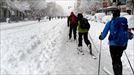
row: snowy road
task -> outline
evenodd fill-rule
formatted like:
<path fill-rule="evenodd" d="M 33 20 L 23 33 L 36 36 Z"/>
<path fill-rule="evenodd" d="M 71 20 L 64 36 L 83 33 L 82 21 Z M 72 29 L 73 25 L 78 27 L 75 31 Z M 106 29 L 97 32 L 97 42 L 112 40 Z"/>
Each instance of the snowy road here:
<path fill-rule="evenodd" d="M 40 23 L 40 22 L 34 21 L 29 21 L 27 22 L 23 21 L 25 22 L 21 22 L 15 23 L 16 22 L 12 23 L 8 24 L 9 23 L 2 23 L 0 24 L 0 28 L 1 32 L 3 30 L 15 29 L 27 26 Z M 42 20 L 41 22 L 47 22 L 46 21 L 46 20 Z"/>
<path fill-rule="evenodd" d="M 97 75 L 98 69 L 98 54 L 93 45 L 93 51 L 97 57 L 97 59 L 96 60 L 92 59 L 87 50 L 88 50 L 86 46 L 83 47 L 85 55 L 78 55 L 77 52 L 77 41 L 68 41 L 68 30 L 69 30 L 66 23 L 66 19 L 59 19 L 45 22 L 34 22 L 19 23 L 15 23 L 9 26 L 8 24 L 6 25 L 1 25 L 0 38 L 1 38 L 0 45 L 1 50 L 0 54 L 1 64 L 0 73 L 3 74 L 48 74 L 46 75 L 60 74 L 64 75 L 69 74 L 75 75 L 79 74 L 92 75 Z M 102 70 L 103 67 L 105 66 L 108 70 L 112 72 L 111 61 L 111 60 L 108 48 L 107 40 L 104 40 L 102 46 L 102 50 L 101 67 L 101 75 L 106 75 Z M 104 26 L 104 24 L 94 22 L 90 22 L 91 25 L 90 34 L 94 43 L 97 48 L 98 51 L 100 43 L 98 37 Z M 123 55 L 124 75 L 132 75 L 132 73 L 128 63 L 125 57 Z M 134 59 L 133 47 L 134 43 L 133 42 L 134 40 L 131 40 L 128 46 L 128 48 L 127 52 L 129 53 L 130 58 L 132 64 Z"/>

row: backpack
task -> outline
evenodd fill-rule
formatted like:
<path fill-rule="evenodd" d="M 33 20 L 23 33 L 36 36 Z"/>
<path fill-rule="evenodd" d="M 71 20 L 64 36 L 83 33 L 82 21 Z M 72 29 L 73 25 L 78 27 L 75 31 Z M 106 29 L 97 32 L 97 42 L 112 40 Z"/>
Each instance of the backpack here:
<path fill-rule="evenodd" d="M 90 27 L 90 25 L 87 19 L 83 18 L 84 19 L 80 20 L 80 27 L 83 29 L 89 29 Z"/>
<path fill-rule="evenodd" d="M 113 33 L 111 33 L 112 38 L 115 42 L 117 45 L 124 46 L 127 44 L 128 40 L 128 30 L 127 19 L 123 17 L 120 17 L 116 19 L 115 18 L 114 27 L 115 28 Z"/>
<path fill-rule="evenodd" d="M 70 18 L 70 24 L 74 24 L 73 25 L 77 23 L 77 17 L 73 15 L 74 16 L 70 16 L 69 20 Z"/>

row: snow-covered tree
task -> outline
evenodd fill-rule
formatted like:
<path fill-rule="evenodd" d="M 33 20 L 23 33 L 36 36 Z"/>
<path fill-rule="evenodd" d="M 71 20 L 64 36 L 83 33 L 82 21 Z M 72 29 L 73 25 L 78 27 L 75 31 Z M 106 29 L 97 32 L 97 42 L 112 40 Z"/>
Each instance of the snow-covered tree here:
<path fill-rule="evenodd" d="M 26 10 L 30 10 L 30 6 L 29 3 L 25 0 L 6 0 L 6 2 L 10 8 L 18 10 L 22 12 L 24 12 Z"/>
<path fill-rule="evenodd" d="M 13 10 L 14 10 L 14 9 L 22 12 L 26 15 L 29 15 L 34 17 L 35 16 L 43 16 L 47 15 L 52 16 L 60 16 L 64 14 L 64 11 L 62 7 L 54 2 L 46 2 L 46 0 L 6 0 L 7 3 L 12 14 L 15 14 Z"/>
<path fill-rule="evenodd" d="M 99 0 L 81 0 L 81 3 L 79 7 L 77 7 L 78 12 L 82 12 L 89 13 L 93 11 L 95 11 L 100 8 L 102 7 L 102 2 Z"/>
<path fill-rule="evenodd" d="M 50 2 L 48 3 L 47 4 L 47 8 L 45 10 L 46 15 L 51 16 L 60 16 L 64 15 L 64 9 L 59 5 L 54 2 Z"/>
<path fill-rule="evenodd" d="M 29 10 L 35 12 L 39 11 L 46 8 L 46 4 L 45 0 L 6 0 L 7 3 L 10 8 L 15 9 L 19 11 L 23 12 L 27 10 Z"/>
<path fill-rule="evenodd" d="M 41 10 L 45 8 L 46 8 L 46 1 L 44 0 L 28 0 L 26 1 L 30 4 L 30 8 L 36 10 Z"/>

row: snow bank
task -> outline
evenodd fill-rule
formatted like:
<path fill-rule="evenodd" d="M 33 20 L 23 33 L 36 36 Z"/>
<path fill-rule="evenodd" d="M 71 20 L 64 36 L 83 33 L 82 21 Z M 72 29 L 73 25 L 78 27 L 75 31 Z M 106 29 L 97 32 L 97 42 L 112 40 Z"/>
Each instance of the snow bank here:
<path fill-rule="evenodd" d="M 1 53 L 0 51 L 1 56 L 0 57 L 2 66 L 1 64 L 1 66 L 0 73 L 3 74 L 49 74 L 49 70 L 53 68 L 55 59 L 59 50 L 60 50 L 62 38 L 61 34 L 62 35 L 64 31 L 64 27 L 65 27 L 62 21 L 56 20 L 52 20 L 54 21 L 46 22 L 42 22 L 33 24 L 28 26 L 11 29 L 3 30 L 1 32 L 1 39 L 0 43 Z M 20 22 L 23 24 L 26 24 L 22 22 Z M 16 24 L 14 27 L 17 26 Z"/>
<path fill-rule="evenodd" d="M 105 15 L 105 13 L 96 13 L 94 16 L 97 22 L 102 22 L 102 19 Z"/>
<path fill-rule="evenodd" d="M 126 15 L 123 17 L 126 17 L 128 21 L 128 24 L 129 28 L 134 28 L 134 15 Z"/>
<path fill-rule="evenodd" d="M 106 23 L 112 19 L 112 15 L 107 15 L 103 17 L 102 20 L 103 23 Z"/>

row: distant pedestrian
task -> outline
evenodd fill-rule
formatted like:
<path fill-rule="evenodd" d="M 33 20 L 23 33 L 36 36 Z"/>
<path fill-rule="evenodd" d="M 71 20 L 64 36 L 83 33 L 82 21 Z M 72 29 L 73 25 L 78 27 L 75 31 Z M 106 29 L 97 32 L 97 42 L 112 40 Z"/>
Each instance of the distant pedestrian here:
<path fill-rule="evenodd" d="M 89 49 L 89 53 L 92 55 L 93 55 L 92 50 L 91 43 L 88 39 L 88 32 L 90 28 L 90 25 L 87 19 L 82 17 L 84 16 L 80 13 L 78 15 L 78 36 L 79 34 L 78 39 L 78 51 L 79 49 L 81 53 L 82 51 L 82 41 L 84 36 L 84 40 L 86 44 Z"/>
<path fill-rule="evenodd" d="M 41 19 L 40 17 L 37 18 L 38 20 L 39 23 Z"/>
<path fill-rule="evenodd" d="M 10 18 L 8 16 L 6 19 L 7 24 L 8 23 L 10 23 Z"/>
<path fill-rule="evenodd" d="M 74 40 L 76 40 L 76 36 L 77 24 L 77 18 L 73 12 L 71 12 L 70 17 L 69 15 L 67 22 L 69 28 L 70 26 L 69 35 L 69 39 L 73 38 L 72 37 L 72 31 L 73 33 Z"/>
<path fill-rule="evenodd" d="M 51 21 L 51 16 L 48 17 L 49 21 Z"/>
<path fill-rule="evenodd" d="M 128 39 L 132 39 L 133 38 L 132 35 L 134 35 L 130 32 L 128 32 L 128 26 L 127 22 L 128 23 L 126 18 L 124 17 L 120 17 L 120 11 L 119 9 L 115 9 L 114 11 L 113 9 L 113 19 L 112 17 L 111 21 L 107 22 L 107 23 L 103 31 L 99 37 L 100 40 L 102 40 L 107 36 L 108 32 L 109 31 L 110 31 L 109 40 L 109 44 L 110 52 L 112 60 L 113 69 L 114 73 L 114 75 L 122 75 L 122 64 L 121 59 L 123 52 L 127 47 Z"/>

